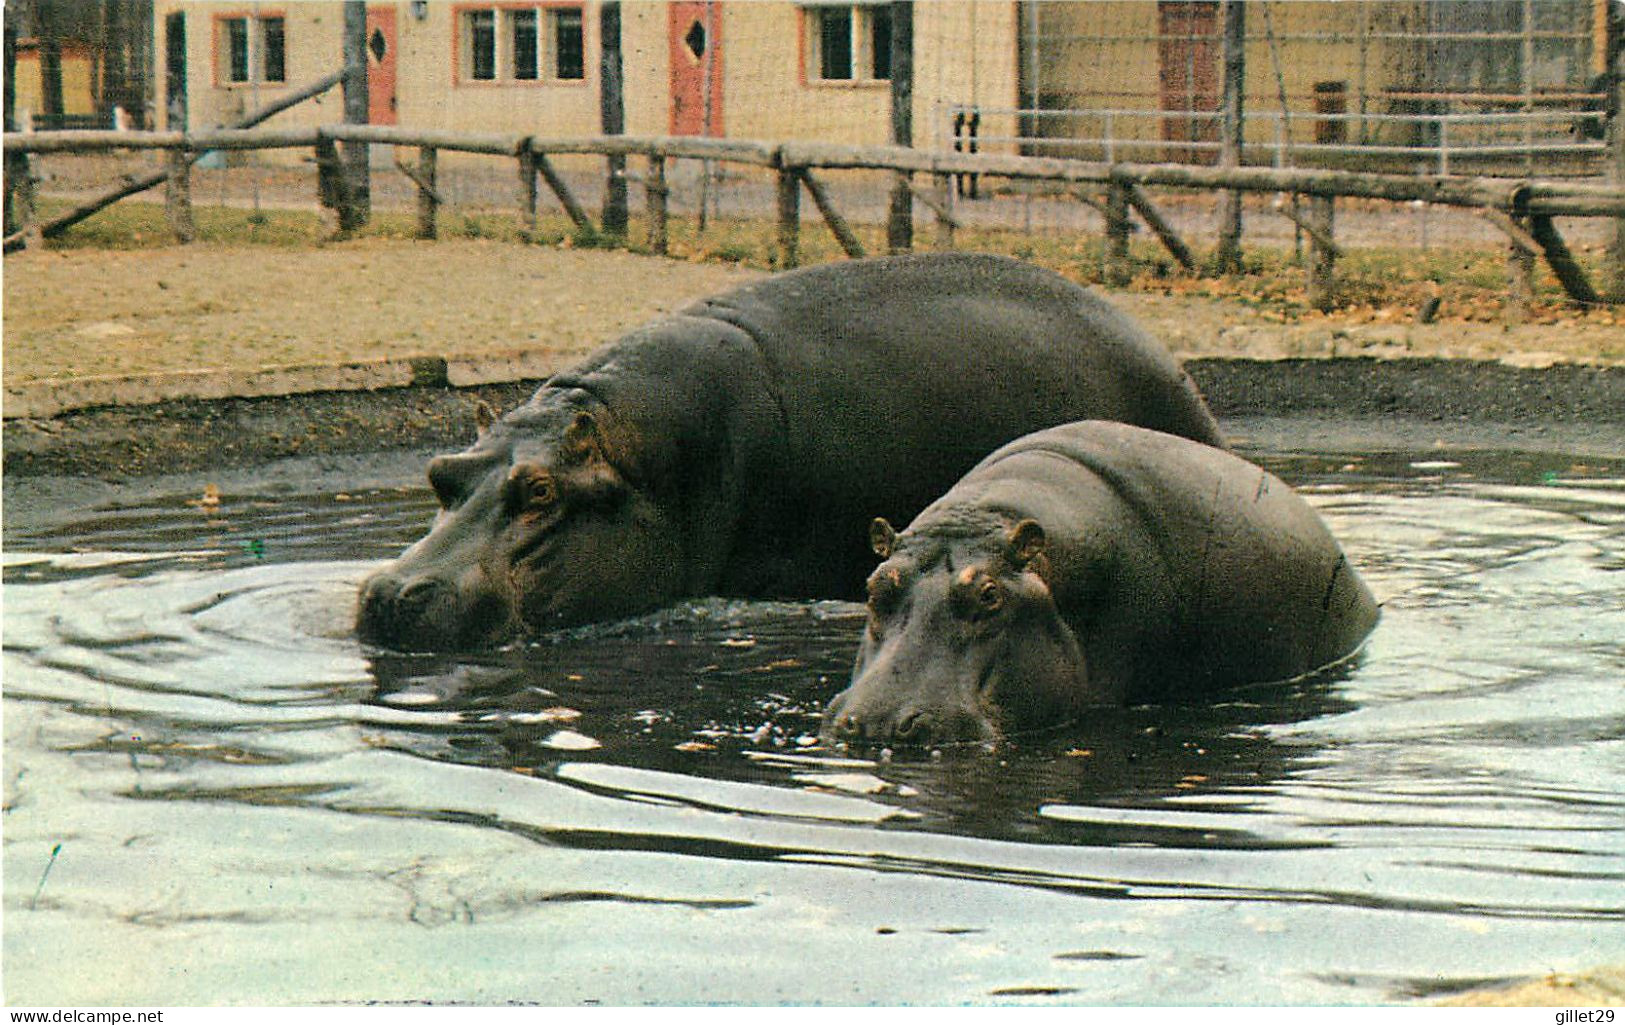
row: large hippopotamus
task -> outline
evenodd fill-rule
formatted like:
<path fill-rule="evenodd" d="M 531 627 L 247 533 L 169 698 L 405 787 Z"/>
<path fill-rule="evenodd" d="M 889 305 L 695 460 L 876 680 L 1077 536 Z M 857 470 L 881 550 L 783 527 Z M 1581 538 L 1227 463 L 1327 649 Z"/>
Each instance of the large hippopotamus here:
<path fill-rule="evenodd" d="M 857 597 L 873 560 L 862 537 L 872 516 L 911 517 L 996 446 L 1040 428 L 1086 417 L 1124 420 L 1221 446 L 1222 436 L 1192 383 L 1162 345 L 1100 298 L 1053 273 L 1008 258 L 963 254 L 892 257 L 826 265 L 780 274 L 700 302 L 634 330 L 546 382 L 527 403 L 494 423 L 488 410 L 472 448 L 432 460 L 427 474 L 442 507 L 430 533 L 362 584 L 357 622 L 362 639 L 399 648 L 446 649 L 500 642 L 523 633 L 643 613 L 692 595 L 773 599 Z"/>
<path fill-rule="evenodd" d="M 850 686 L 831 701 L 822 732 L 827 741 L 911 746 L 993 741 L 1002 735 L 1074 722 L 1090 706 L 1203 694 L 1229 686 L 1291 678 L 1328 665 L 1356 651 L 1379 617 L 1373 597 L 1314 510 L 1282 480 L 1230 453 L 1166 434 L 1116 422 L 1067 424 L 1026 436 L 992 453 L 898 535 L 883 518 L 871 524 L 869 539 L 883 561 L 868 578 L 869 619 Z"/>

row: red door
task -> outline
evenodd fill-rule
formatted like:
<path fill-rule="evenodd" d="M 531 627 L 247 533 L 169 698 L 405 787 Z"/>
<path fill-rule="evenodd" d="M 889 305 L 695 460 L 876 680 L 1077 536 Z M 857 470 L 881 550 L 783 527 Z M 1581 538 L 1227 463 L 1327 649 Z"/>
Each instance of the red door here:
<path fill-rule="evenodd" d="M 393 125 L 397 123 L 396 70 L 396 13 L 393 5 L 368 6 L 366 13 L 366 41 L 368 75 L 369 123 L 379 125 Z"/>
<path fill-rule="evenodd" d="M 670 133 L 674 135 L 723 136 L 721 16 L 720 3 L 674 0 L 668 4 L 671 81 Z"/>
<path fill-rule="evenodd" d="M 1172 141 L 1217 142 L 1219 125 L 1217 116 L 1183 116 L 1187 113 L 1217 113 L 1220 101 L 1219 67 L 1221 58 L 1217 0 L 1164 0 L 1158 4 L 1159 24 L 1159 66 L 1161 110 L 1179 115 L 1163 118 L 1162 139 Z M 1169 147 L 1166 151 L 1168 160 L 1210 164 L 1217 161 L 1217 148 Z"/>

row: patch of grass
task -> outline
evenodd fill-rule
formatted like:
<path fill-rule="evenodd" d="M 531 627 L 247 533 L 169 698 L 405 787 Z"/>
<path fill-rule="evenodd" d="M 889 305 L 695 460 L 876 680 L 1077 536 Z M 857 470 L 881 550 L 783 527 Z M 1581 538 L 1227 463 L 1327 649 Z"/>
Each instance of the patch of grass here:
<path fill-rule="evenodd" d="M 1347 247 L 1337 265 L 1338 316 L 1355 320 L 1404 318 L 1434 295 L 1448 294 L 1444 319 L 1497 320 L 1503 317 L 1507 291 L 1504 251 L 1500 248 Z M 1153 239 L 1137 235 L 1130 243 L 1131 290 L 1233 300 L 1285 323 L 1324 316 L 1309 304 L 1304 271 L 1290 247 L 1247 245 L 1243 273 L 1217 276 L 1183 271 Z M 333 215 L 322 211 L 277 209 L 252 210 L 198 205 L 193 210 L 200 242 L 305 247 L 339 241 Z M 668 222 L 669 252 L 673 258 L 778 269 L 777 225 L 769 219 L 712 218 L 702 234 L 694 215 L 673 215 Z M 956 249 L 1003 253 L 1048 267 L 1086 285 L 1103 283 L 1104 239 L 1100 236 L 976 228 L 957 231 Z M 53 248 L 151 249 L 175 245 L 161 203 L 125 201 L 99 213 L 48 244 Z M 646 225 L 635 215 L 624 238 L 579 229 L 560 212 L 542 214 L 528 243 L 583 248 L 625 248 L 646 252 Z M 517 244 L 528 242 L 515 213 L 467 209 L 441 214 L 439 235 Z M 1600 315 L 1574 310 L 1543 263 L 1538 271 L 1531 313 L 1537 319 Z M 799 262 L 809 265 L 843 258 L 844 253 L 820 221 L 806 219 L 799 237 Z M 416 218 L 410 213 L 382 209 L 355 238 L 411 239 L 416 236 Z M 884 226 L 860 223 L 853 229 L 870 255 L 886 252 Z M 1601 272 L 1602 253 L 1581 251 L 1579 261 L 1593 277 Z M 915 249 L 933 249 L 936 232 L 923 224 L 916 229 Z M 40 211 L 47 218 L 69 209 L 66 201 L 44 199 Z"/>

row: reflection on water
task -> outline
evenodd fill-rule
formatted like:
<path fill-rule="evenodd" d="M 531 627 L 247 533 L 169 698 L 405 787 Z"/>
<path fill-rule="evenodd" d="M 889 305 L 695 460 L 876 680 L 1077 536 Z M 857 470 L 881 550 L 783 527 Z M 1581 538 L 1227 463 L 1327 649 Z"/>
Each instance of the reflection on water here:
<path fill-rule="evenodd" d="M 7 539 L 5 575 L 5 999 L 30 1004 L 467 1000 L 485 1002 L 1342 1003 L 1414 999 L 1487 981 L 1618 960 L 1625 947 L 1625 691 L 1625 463 L 1543 456 L 1265 455 L 1261 460 L 1307 493 L 1386 604 L 1383 621 L 1361 660 L 1317 678 L 1242 690 L 1208 704 L 1104 709 L 1085 722 L 998 749 L 891 758 L 825 750 L 816 744 L 820 708 L 844 684 L 862 621 L 855 605 L 710 602 L 472 657 L 418 656 L 363 649 L 348 634 L 356 581 L 423 528 L 430 504 L 420 488 L 290 497 L 178 496 L 89 513 Z"/>

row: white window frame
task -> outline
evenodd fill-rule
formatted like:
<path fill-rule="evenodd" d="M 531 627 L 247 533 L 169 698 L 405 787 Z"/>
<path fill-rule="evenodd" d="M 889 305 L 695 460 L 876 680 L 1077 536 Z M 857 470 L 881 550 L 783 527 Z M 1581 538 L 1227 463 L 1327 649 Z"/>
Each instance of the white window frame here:
<path fill-rule="evenodd" d="M 287 20 L 282 14 L 257 16 L 244 14 L 218 18 L 216 24 L 217 67 L 221 85 L 232 87 L 256 85 L 284 85 L 287 81 Z M 279 24 L 281 29 L 282 49 L 282 77 L 273 79 L 266 76 L 267 26 L 274 22 Z M 233 58 L 233 24 L 242 24 L 245 48 L 245 77 L 235 77 L 235 62 Z"/>
<path fill-rule="evenodd" d="M 889 11 L 889 5 L 872 3 L 841 4 L 837 3 L 809 3 L 804 6 L 807 62 L 805 77 L 808 84 L 825 85 L 872 85 L 890 82 L 890 74 L 880 77 L 876 75 L 876 57 L 873 44 L 876 11 Z M 845 14 L 849 20 L 849 41 L 850 63 L 848 77 L 824 77 L 824 21 L 829 14 Z"/>
<path fill-rule="evenodd" d="M 520 7 L 468 7 L 459 10 L 459 84 L 569 84 L 585 82 L 586 77 L 586 22 L 584 5 L 537 5 Z M 582 39 L 582 63 L 580 75 L 567 78 L 559 77 L 558 38 L 561 18 L 567 14 L 576 16 Z M 475 21 L 488 18 L 492 28 L 491 77 L 475 77 Z M 536 67 L 519 68 L 518 64 L 517 29 L 526 20 L 534 24 Z"/>

